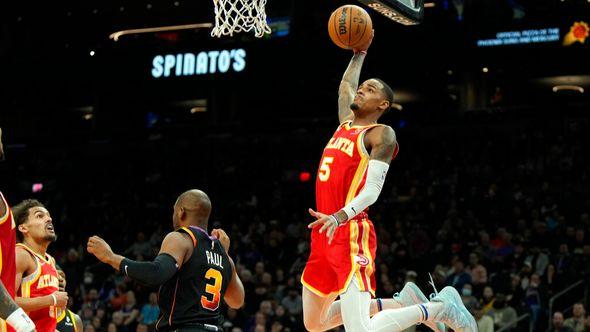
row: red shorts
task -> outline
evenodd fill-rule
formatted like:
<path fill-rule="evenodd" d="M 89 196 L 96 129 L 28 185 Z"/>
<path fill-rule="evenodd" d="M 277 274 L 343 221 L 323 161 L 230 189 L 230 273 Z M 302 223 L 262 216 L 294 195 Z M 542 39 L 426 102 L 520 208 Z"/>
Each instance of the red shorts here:
<path fill-rule="evenodd" d="M 338 228 L 330 245 L 325 233 L 319 234 L 319 227 L 315 227 L 312 231 L 311 244 L 311 252 L 301 279 L 302 284 L 316 295 L 325 297 L 333 293 L 344 293 L 352 279 L 356 279 L 361 291 L 369 291 L 374 297 L 376 285 L 374 273 L 375 269 L 376 239 L 374 227 L 371 221 L 367 219 L 353 219 L 346 224 Z"/>

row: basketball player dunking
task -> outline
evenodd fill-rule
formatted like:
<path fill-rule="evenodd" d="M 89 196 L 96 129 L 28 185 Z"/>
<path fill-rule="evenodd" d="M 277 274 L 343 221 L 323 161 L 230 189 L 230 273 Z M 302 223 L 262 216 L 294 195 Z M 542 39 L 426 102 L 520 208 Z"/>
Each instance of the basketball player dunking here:
<path fill-rule="evenodd" d="M 59 291 L 59 277 L 55 265 L 55 260 L 47 252 L 48 246 L 57 239 L 50 214 L 43 204 L 36 200 L 28 199 L 15 206 L 13 210 L 15 222 L 17 227 L 17 237 L 19 242 L 16 246 L 16 280 L 17 296 L 16 301 L 30 317 L 35 324 L 37 331 L 55 331 L 57 320 L 62 310 L 66 307 L 68 300 L 67 292 Z"/>
<path fill-rule="evenodd" d="M 22 309 L 14 302 L 16 270 L 15 255 L 16 234 L 14 229 L 16 228 L 11 210 L 6 200 L 0 191 L 0 332 L 4 332 L 8 330 L 15 330 L 18 332 L 25 332 L 34 331 L 35 327 L 33 323 Z M 2 130 L 0 127 L 0 161 L 4 159 L 4 152 L 2 140 Z"/>
<path fill-rule="evenodd" d="M 474 319 L 462 304 L 460 296 L 453 288 L 447 287 L 429 302 L 416 285 L 409 284 L 393 299 L 370 299 L 375 290 L 374 261 L 376 250 L 376 237 L 374 228 L 366 213 L 367 208 L 377 200 L 383 185 L 391 160 L 397 156 L 398 148 L 395 133 L 391 127 L 376 122 L 393 104 L 393 93 L 391 88 L 380 79 L 369 79 L 358 86 L 360 70 L 372 38 L 366 47 L 357 49 L 343 77 L 339 90 L 339 115 L 340 125 L 324 149 L 316 180 L 316 196 L 317 212 L 310 208 L 310 214 L 317 219 L 308 226 L 312 229 L 311 252 L 302 276 L 303 290 L 303 311 L 305 328 L 311 331 L 324 331 L 343 324 L 347 331 L 401 331 L 415 324 L 422 323 L 437 331 L 445 329 L 443 323 L 458 331 L 477 331 Z M 339 295 L 341 300 L 334 301 Z"/>
<path fill-rule="evenodd" d="M 132 278 L 149 285 L 161 285 L 158 300 L 161 313 L 156 325 L 156 331 L 221 331 L 222 316 L 219 309 L 222 297 L 231 308 L 240 308 L 244 302 L 244 288 L 238 276 L 233 262 L 227 253 L 230 243 L 229 238 L 222 229 L 214 229 L 210 235 L 206 232 L 211 208 L 211 203 L 207 195 L 199 190 L 189 190 L 179 196 L 174 206 L 173 221 L 174 231 L 167 234 L 163 241 L 159 254 L 153 262 L 136 262 L 115 254 L 104 240 L 96 236 L 90 238 L 87 245 L 87 250 L 101 261 L 108 264 Z"/>

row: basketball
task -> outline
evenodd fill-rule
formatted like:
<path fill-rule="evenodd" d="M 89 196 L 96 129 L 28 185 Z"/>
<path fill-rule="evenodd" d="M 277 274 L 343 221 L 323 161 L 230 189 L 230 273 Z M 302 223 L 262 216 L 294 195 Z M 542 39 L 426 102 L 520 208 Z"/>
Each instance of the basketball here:
<path fill-rule="evenodd" d="M 369 40 L 372 34 L 372 22 L 368 13 L 361 7 L 353 5 L 344 5 L 335 10 L 330 17 L 328 27 L 329 36 L 336 45 L 344 49 L 352 49 L 364 46 Z"/>

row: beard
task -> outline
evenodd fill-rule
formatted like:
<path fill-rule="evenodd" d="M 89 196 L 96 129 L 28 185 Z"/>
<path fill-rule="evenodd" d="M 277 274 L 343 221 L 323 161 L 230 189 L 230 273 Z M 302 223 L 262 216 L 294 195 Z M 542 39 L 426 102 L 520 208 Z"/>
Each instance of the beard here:
<path fill-rule="evenodd" d="M 51 235 L 46 235 L 44 238 L 44 240 L 51 242 L 56 242 L 57 238 L 57 235 L 55 234 L 49 234 Z"/>
<path fill-rule="evenodd" d="M 353 103 L 350 105 L 350 109 L 354 111 L 356 111 L 360 109 L 359 105 L 355 103 Z"/>

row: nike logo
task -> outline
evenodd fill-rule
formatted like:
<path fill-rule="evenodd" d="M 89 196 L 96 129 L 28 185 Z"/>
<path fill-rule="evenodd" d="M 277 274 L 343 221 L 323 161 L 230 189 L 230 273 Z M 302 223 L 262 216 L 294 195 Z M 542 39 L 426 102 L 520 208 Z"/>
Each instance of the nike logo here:
<path fill-rule="evenodd" d="M 124 271 L 125 269 L 125 274 L 128 275 L 128 271 L 126 270 L 128 270 L 128 266 L 126 265 L 125 264 Z"/>

